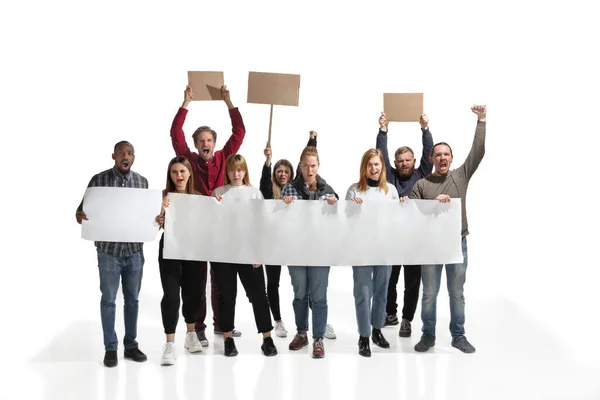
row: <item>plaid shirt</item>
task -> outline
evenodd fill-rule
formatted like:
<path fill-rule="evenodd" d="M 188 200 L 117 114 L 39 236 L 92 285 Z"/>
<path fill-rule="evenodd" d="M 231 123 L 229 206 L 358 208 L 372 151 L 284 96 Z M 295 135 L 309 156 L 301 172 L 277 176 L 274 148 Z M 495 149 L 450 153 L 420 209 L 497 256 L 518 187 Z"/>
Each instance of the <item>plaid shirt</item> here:
<path fill-rule="evenodd" d="M 281 192 L 281 196 L 282 198 L 286 196 L 291 196 L 296 200 L 302 200 L 303 198 L 300 192 L 290 183 L 287 183 L 283 188 Z M 332 198 L 336 197 L 334 194 L 330 193 L 326 193 L 326 194 L 319 196 L 319 200 L 325 200 L 328 198 Z"/>
<path fill-rule="evenodd" d="M 148 188 L 148 183 L 147 179 L 139 174 L 132 171 L 124 174 L 115 166 L 114 167 L 93 176 L 87 187 L 109 187 Z M 104 242 L 96 241 L 95 244 L 98 251 L 117 257 L 122 257 L 129 256 L 143 250 L 143 243 L 133 242 L 128 243 L 124 242 Z M 83 199 L 77 210 L 82 212 L 83 206 Z"/>

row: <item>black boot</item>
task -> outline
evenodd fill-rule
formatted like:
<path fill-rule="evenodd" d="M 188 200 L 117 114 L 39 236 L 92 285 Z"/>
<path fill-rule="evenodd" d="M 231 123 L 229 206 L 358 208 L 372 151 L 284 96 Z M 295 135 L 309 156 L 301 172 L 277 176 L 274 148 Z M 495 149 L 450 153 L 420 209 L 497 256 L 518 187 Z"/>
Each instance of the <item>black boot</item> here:
<path fill-rule="evenodd" d="M 369 337 L 365 337 L 359 336 L 358 347 L 359 345 L 359 355 L 363 356 L 364 357 L 369 357 L 371 356 L 371 352 L 369 342 Z"/>
<path fill-rule="evenodd" d="M 389 348 L 390 346 L 389 342 L 386 340 L 382 334 L 380 329 L 373 329 L 372 332 L 372 337 L 373 343 L 382 348 Z"/>

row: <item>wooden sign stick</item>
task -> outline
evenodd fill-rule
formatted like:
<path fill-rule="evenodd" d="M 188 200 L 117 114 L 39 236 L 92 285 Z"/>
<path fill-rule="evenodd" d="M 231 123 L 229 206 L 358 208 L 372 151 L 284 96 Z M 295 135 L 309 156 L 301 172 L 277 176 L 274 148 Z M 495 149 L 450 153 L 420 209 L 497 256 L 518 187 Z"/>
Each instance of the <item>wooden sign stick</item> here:
<path fill-rule="evenodd" d="M 268 133 L 268 139 L 267 146 L 270 147 L 271 143 L 271 136 L 272 124 L 273 110 L 273 106 L 271 103 L 270 108 L 270 117 Z"/>

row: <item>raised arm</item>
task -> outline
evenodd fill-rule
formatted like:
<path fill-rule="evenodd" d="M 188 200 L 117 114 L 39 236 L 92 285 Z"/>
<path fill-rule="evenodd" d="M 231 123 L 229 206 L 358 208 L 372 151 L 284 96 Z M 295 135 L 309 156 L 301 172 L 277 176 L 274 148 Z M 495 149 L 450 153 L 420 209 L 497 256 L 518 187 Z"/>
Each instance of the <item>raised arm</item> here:
<path fill-rule="evenodd" d="M 228 108 L 232 124 L 232 134 L 224 145 L 223 152 L 224 157 L 226 160 L 229 156 L 238 152 L 243 142 L 246 132 L 242 117 L 239 111 L 239 109 L 232 104 L 229 91 L 225 85 L 221 89 L 221 96 Z"/>
<path fill-rule="evenodd" d="M 471 109 L 478 117 L 475 133 L 471 149 L 465 161 L 457 170 L 461 174 L 468 180 L 469 180 L 477 169 L 484 156 L 485 152 L 486 122 L 486 112 L 487 110 L 485 105 L 474 105 Z"/>
<path fill-rule="evenodd" d="M 316 131 L 312 130 L 309 133 L 309 139 L 307 143 L 307 147 L 310 146 L 317 147 L 317 138 L 318 134 Z M 301 172 L 300 165 L 301 167 L 301 160 L 300 160 L 297 167 L 295 175 L 297 178 Z"/>
<path fill-rule="evenodd" d="M 273 188 L 271 178 L 271 160 L 272 154 L 270 146 L 268 144 L 264 151 L 265 157 L 266 159 L 262 169 L 262 173 L 259 188 L 262 194 L 265 199 L 273 199 Z"/>
<path fill-rule="evenodd" d="M 189 84 L 184 92 L 184 100 L 173 121 L 170 132 L 173 148 L 177 156 L 183 156 L 187 158 L 191 161 L 196 158 L 199 154 L 191 152 L 186 142 L 183 126 L 188 112 L 187 108 L 190 102 L 193 98 L 193 92 Z"/>
<path fill-rule="evenodd" d="M 431 173 L 433 169 L 433 165 L 430 159 L 431 152 L 434 144 L 431 132 L 430 132 L 428 124 L 429 122 L 427 115 L 423 114 L 420 119 L 419 123 L 420 122 L 422 134 L 422 155 L 420 161 L 420 165 L 418 169 L 418 173 L 421 178 L 426 176 Z"/>
<path fill-rule="evenodd" d="M 388 126 L 389 123 L 385 114 L 383 111 L 379 119 L 379 124 L 380 126 L 376 142 L 376 148 L 382 152 L 385 165 L 387 171 L 388 181 L 392 174 L 392 167 L 390 163 L 388 152 L 388 148 L 387 144 L 388 140 L 387 136 Z"/>

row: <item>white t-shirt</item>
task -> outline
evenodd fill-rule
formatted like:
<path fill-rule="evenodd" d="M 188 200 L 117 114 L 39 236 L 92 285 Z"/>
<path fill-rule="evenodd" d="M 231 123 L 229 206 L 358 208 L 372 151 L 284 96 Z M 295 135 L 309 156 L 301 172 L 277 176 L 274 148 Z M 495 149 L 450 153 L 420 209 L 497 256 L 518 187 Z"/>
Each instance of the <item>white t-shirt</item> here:
<path fill-rule="evenodd" d="M 399 200 L 399 195 L 397 190 L 394 185 L 388 184 L 388 192 L 387 194 L 382 190 L 378 187 L 373 187 L 367 186 L 366 192 L 362 192 L 358 190 L 357 182 L 349 187 L 346 196 L 345 200 L 352 200 L 355 198 L 360 198 L 366 201 L 396 200 Z"/>
<path fill-rule="evenodd" d="M 213 190 L 212 195 L 215 198 L 217 194 L 223 197 L 223 199 L 236 199 L 240 200 L 253 199 L 265 199 L 260 191 L 260 190 L 252 186 L 248 186 L 244 185 L 240 186 L 233 186 L 229 184 L 217 188 Z"/>

